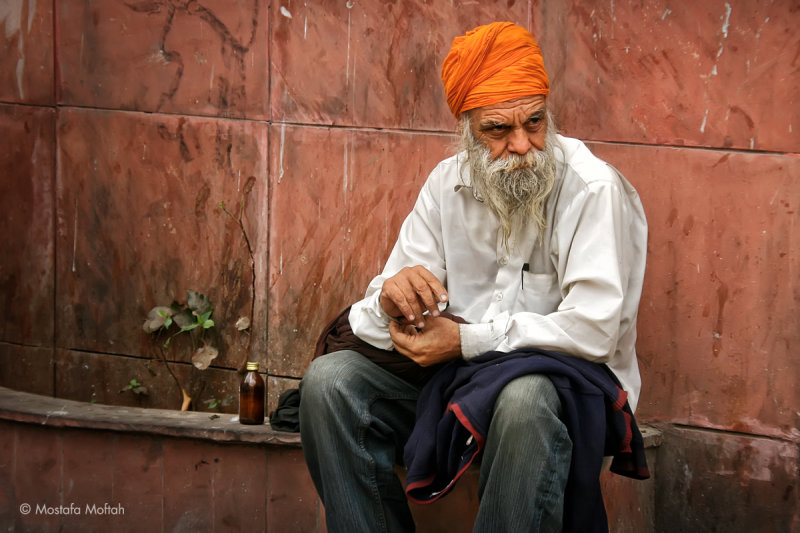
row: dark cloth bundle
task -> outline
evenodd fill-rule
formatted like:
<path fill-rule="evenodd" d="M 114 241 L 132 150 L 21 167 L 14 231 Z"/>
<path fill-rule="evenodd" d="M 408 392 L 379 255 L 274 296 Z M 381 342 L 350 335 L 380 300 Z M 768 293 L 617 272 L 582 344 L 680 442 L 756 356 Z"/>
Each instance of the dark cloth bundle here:
<path fill-rule="evenodd" d="M 563 407 L 563 419 L 573 444 L 572 461 L 565 494 L 564 531 L 581 532 L 607 531 L 607 519 L 598 480 L 603 456 L 613 456 L 611 472 L 637 479 L 649 478 L 642 437 L 627 401 L 627 396 L 607 366 L 556 353 L 530 348 L 507 353 L 489 352 L 469 361 L 457 360 L 444 367 L 422 389 L 417 406 L 417 420 L 404 452 L 405 464 L 408 468 L 406 492 L 410 499 L 418 503 L 429 503 L 446 494 L 458 478 L 481 452 L 489 429 L 495 401 L 503 387 L 517 377 L 534 373 L 548 376 L 555 386 Z"/>
<path fill-rule="evenodd" d="M 285 391 L 280 395 L 277 408 L 269 414 L 270 425 L 274 430 L 286 432 L 299 432 L 299 416 L 300 394 L 298 388 L 293 388 Z"/>

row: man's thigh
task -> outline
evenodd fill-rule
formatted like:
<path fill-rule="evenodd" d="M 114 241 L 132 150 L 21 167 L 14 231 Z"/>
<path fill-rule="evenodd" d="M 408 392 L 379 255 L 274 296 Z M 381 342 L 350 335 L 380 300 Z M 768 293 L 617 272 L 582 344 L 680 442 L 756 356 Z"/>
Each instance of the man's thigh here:
<path fill-rule="evenodd" d="M 339 394 L 356 397 L 371 402 L 381 399 L 416 400 L 419 393 L 418 388 L 375 364 L 359 353 L 351 350 L 344 350 L 317 357 L 309 366 L 301 382 L 301 395 L 308 393 L 322 391 L 326 394 Z"/>

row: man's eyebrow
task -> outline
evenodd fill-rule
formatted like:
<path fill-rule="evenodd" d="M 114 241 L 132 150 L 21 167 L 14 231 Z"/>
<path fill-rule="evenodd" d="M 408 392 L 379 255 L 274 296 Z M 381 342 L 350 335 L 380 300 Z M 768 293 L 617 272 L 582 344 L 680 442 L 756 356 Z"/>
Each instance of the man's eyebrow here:
<path fill-rule="evenodd" d="M 543 117 L 545 113 L 545 109 L 540 109 L 536 111 L 532 112 L 528 118 L 528 120 L 536 118 L 537 119 L 539 119 Z"/>
<path fill-rule="evenodd" d="M 485 129 L 491 129 L 497 127 L 505 127 L 507 123 L 499 121 L 490 120 L 483 122 L 479 125 L 482 130 Z"/>

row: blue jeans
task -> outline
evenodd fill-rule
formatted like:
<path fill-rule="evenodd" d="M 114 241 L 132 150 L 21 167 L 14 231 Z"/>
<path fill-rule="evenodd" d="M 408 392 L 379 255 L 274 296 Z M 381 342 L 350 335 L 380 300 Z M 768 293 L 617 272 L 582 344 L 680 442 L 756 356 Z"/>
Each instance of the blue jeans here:
<path fill-rule="evenodd" d="M 312 362 L 301 383 L 300 427 L 305 460 L 326 511 L 327 528 L 330 533 L 414 532 L 414 524 L 402 486 L 393 468 L 402 460 L 403 447 L 413 428 L 418 388 L 382 369 L 356 352 L 341 351 L 318 358 Z M 474 528 L 475 532 L 561 531 L 563 511 L 563 497 L 570 466 L 572 444 L 560 416 L 561 405 L 554 387 L 546 377 L 531 374 L 512 381 L 503 390 L 498 398 L 482 458 L 479 482 L 480 507 Z"/>

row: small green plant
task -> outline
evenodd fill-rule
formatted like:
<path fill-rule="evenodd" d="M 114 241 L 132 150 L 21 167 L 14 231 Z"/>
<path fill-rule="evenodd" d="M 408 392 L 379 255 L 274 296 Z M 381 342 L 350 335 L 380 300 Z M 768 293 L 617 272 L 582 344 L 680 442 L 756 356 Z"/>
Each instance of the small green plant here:
<path fill-rule="evenodd" d="M 166 349 L 174 337 L 180 334 L 192 331 L 199 327 L 205 330 L 215 327 L 214 321 L 210 318 L 213 311 L 211 303 L 206 295 L 194 291 L 188 290 L 187 304 L 181 304 L 175 301 L 169 307 L 161 306 L 156 306 L 149 312 L 148 317 L 143 326 L 144 331 L 150 334 L 161 330 L 168 331 L 173 324 L 180 329 L 176 332 L 170 335 L 165 341 L 163 345 Z"/>
<path fill-rule="evenodd" d="M 146 387 L 136 379 L 134 378 L 130 380 L 127 386 L 126 386 L 118 392 L 123 393 L 129 391 L 136 395 L 142 395 L 144 396 L 148 395 L 148 391 Z"/>
<path fill-rule="evenodd" d="M 196 316 L 196 321 L 185 326 L 181 326 L 179 331 L 175 333 L 166 340 L 163 347 L 167 347 L 172 338 L 178 334 L 188 332 L 198 327 L 202 327 L 204 329 L 208 329 L 214 326 L 214 321 L 210 319 L 211 311 L 209 311 L 200 316 Z M 159 313 L 164 313 L 165 318 L 164 325 L 165 328 L 169 328 L 173 321 L 172 317 L 166 315 L 165 311 L 159 310 Z"/>
<path fill-rule="evenodd" d="M 213 307 L 207 296 L 196 291 L 188 290 L 186 305 L 174 301 L 169 307 L 163 306 L 157 306 L 152 308 L 143 326 L 144 331 L 148 333 L 169 333 L 173 324 L 178 330 L 170 334 L 163 343 L 163 348 L 168 348 L 172 339 L 179 335 L 197 330 L 201 332 L 199 336 L 204 343 L 198 347 L 196 336 L 192 336 L 194 352 L 192 359 L 193 364 L 200 370 L 205 370 L 218 355 L 218 350 L 205 337 L 205 332 L 216 325 L 211 318 Z"/>
<path fill-rule="evenodd" d="M 227 406 L 233 403 L 235 399 L 233 396 L 228 395 L 222 400 L 216 398 L 212 398 L 205 401 L 209 409 L 215 409 L 215 408 Z"/>
<path fill-rule="evenodd" d="M 182 334 L 187 334 L 192 343 L 192 363 L 198 370 L 205 370 L 218 355 L 219 351 L 212 340 L 217 335 L 211 331 L 216 325 L 212 317 L 212 306 L 207 296 L 189 289 L 186 304 L 175 302 L 168 306 L 155 306 L 149 312 L 143 326 L 145 332 L 154 336 L 161 359 L 183 396 L 182 410 L 188 410 L 191 405 L 192 399 L 171 368 L 164 351 L 169 348 L 173 339 Z M 256 295 L 255 279 L 256 281 L 255 254 L 244 224 L 244 217 L 247 198 L 255 186 L 257 178 L 250 176 L 241 190 L 241 195 L 232 211 L 228 208 L 223 200 L 218 203 L 221 212 L 235 222 L 244 240 L 249 258 L 251 295 Z M 251 297 L 248 316 L 240 316 L 235 324 L 236 331 L 247 336 L 246 352 L 238 370 L 243 373 L 250 349 L 252 340 L 250 329 L 254 321 L 255 305 L 255 298 Z M 235 400 L 232 396 L 221 401 L 213 399 L 206 402 L 211 409 L 228 405 Z M 234 272 L 237 287 L 241 285 L 240 270 L 237 266 Z"/>
<path fill-rule="evenodd" d="M 185 304 L 174 301 L 170 306 L 156 306 L 151 309 L 143 325 L 143 330 L 149 334 L 154 334 L 159 338 L 167 337 L 160 345 L 160 353 L 163 361 L 180 390 L 183 396 L 182 410 L 188 410 L 191 404 L 192 399 L 169 366 L 164 350 L 168 348 L 175 337 L 182 334 L 188 334 L 192 344 L 193 354 L 191 358 L 193 365 L 200 370 L 205 370 L 218 355 L 219 351 L 207 337 L 207 332 L 216 325 L 211 317 L 213 311 L 213 307 L 208 297 L 204 294 L 187 289 L 187 300 Z"/>

